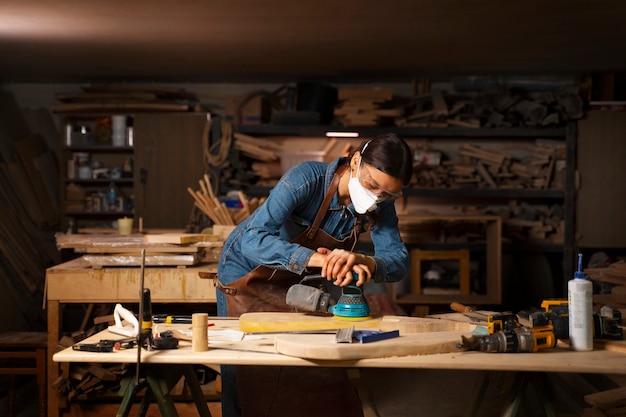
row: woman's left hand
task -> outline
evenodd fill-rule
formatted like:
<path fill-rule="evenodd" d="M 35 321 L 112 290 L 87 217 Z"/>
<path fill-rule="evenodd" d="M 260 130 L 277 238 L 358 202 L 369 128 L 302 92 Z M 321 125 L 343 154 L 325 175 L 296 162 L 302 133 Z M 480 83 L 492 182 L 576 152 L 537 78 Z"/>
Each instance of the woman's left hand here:
<path fill-rule="evenodd" d="M 353 272 L 358 275 L 358 280 L 356 284 L 358 286 L 370 281 L 372 276 L 372 272 L 375 267 L 375 263 L 373 259 L 364 255 L 357 253 L 341 249 L 330 250 L 325 248 L 319 248 L 318 252 L 326 255 L 322 266 L 321 275 L 330 280 L 335 280 L 334 284 L 338 286 L 345 286 L 349 284 L 353 281 Z"/>

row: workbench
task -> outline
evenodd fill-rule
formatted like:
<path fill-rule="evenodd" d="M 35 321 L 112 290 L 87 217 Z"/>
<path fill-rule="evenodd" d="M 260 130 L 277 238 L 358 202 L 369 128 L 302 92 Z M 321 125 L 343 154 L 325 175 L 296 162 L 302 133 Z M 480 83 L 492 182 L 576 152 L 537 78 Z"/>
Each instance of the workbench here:
<path fill-rule="evenodd" d="M 48 268 L 46 274 L 45 298 L 47 303 L 48 353 L 48 417 L 55 417 L 59 416 L 59 400 L 57 391 L 51 386 L 59 375 L 59 365 L 52 360 L 52 356 L 58 349 L 62 319 L 62 305 L 68 303 L 138 303 L 141 285 L 141 270 L 138 266 L 93 268 L 90 263 L 81 258 L 76 259 Z M 151 289 L 151 299 L 153 303 L 216 303 L 215 288 L 212 281 L 200 278 L 198 272 L 216 272 L 218 264 L 208 263 L 193 266 L 179 267 L 145 267 L 145 287 Z"/>
<path fill-rule="evenodd" d="M 559 344 L 556 348 L 544 350 L 534 353 L 503 353 L 457 352 L 347 360 L 313 360 L 276 353 L 271 348 L 273 335 L 266 335 L 268 343 L 259 343 L 265 351 L 254 351 L 245 346 L 216 347 L 212 345 L 211 332 L 209 332 L 209 350 L 204 352 L 193 352 L 190 344 L 181 344 L 176 350 L 142 351 L 141 366 L 159 365 L 188 365 L 192 364 L 213 365 L 231 364 L 238 365 L 295 366 L 313 367 L 317 366 L 355 368 L 392 368 L 454 370 L 478 370 L 490 372 L 495 371 L 511 371 L 520 375 L 539 375 L 547 372 L 566 373 L 623 374 L 626 367 L 626 341 L 612 341 L 611 347 L 585 352 L 576 352 L 569 350 L 566 344 Z M 69 348 L 54 354 L 53 361 L 60 362 L 137 363 L 137 348 L 125 349 L 108 353 L 77 351 Z M 213 318 L 208 318 L 217 328 L 238 328 L 238 321 Z M 122 338 L 107 331 L 104 331 L 84 341 L 86 343 L 94 343 L 103 339 Z M 160 326 L 159 331 L 168 329 Z"/>

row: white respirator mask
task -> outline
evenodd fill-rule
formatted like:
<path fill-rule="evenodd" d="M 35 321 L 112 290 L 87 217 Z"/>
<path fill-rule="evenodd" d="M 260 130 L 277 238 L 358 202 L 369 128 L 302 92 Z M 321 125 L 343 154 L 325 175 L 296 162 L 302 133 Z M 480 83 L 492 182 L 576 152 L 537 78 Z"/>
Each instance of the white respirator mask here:
<path fill-rule="evenodd" d="M 356 177 L 350 177 L 348 185 L 350 198 L 357 213 L 364 214 L 375 209 L 377 205 L 378 197 L 376 194 L 362 186 L 359 179 L 360 174 L 361 158 L 357 170 Z"/>

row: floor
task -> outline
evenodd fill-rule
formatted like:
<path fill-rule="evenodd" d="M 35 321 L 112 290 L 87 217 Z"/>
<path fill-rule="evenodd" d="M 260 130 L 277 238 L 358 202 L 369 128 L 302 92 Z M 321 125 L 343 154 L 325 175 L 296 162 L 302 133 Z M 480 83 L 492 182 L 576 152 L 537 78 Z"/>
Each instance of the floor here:
<path fill-rule="evenodd" d="M 379 417 L 458 417 L 469 416 L 475 395 L 483 373 L 474 371 L 385 369 L 360 369 L 360 378 L 370 395 L 370 404 Z M 567 417 L 580 416 L 586 406 L 583 400 L 585 394 L 608 388 L 611 383 L 601 375 L 549 374 L 547 393 L 555 400 L 552 402 L 556 417 Z M 511 381 L 504 378 L 495 381 L 490 385 L 478 410 L 474 415 L 478 417 L 500 416 L 505 409 L 507 397 L 505 391 Z M 33 399 L 37 392 L 35 382 L 27 379 L 21 381 L 17 391 L 15 408 L 16 412 L 15 417 L 38 417 L 37 404 Z M 546 415 L 539 403 L 535 389 L 527 389 L 525 397 L 525 401 L 516 416 L 523 417 L 534 417 Z M 92 407 L 84 407 L 78 412 L 64 413 L 68 416 L 93 417 L 104 415 L 114 415 L 117 409 L 117 404 L 100 404 Z M 192 403 L 176 404 L 180 417 L 197 416 L 197 411 Z M 7 416 L 6 389 L 0 401 L 0 417 Z M 221 417 L 220 403 L 209 403 L 212 417 Z M 146 417 L 159 417 L 160 414 L 156 405 L 152 405 Z"/>

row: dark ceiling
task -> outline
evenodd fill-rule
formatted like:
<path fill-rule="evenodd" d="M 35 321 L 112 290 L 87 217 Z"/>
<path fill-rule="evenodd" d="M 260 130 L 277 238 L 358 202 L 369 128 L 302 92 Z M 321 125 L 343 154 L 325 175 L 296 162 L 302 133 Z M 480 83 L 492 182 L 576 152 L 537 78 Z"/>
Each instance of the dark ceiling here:
<path fill-rule="evenodd" d="M 385 80 L 470 74 L 545 75 L 565 75 L 626 70 L 626 1 L 534 0 L 520 1 L 414 0 L 359 1 L 355 0 L 198 0 L 176 1 L 154 0 L 47 0 L 43 1 L 3 0 L 0 4 L 0 82 L 75 82 L 98 81 L 195 82 L 254 82 L 317 79 Z"/>

